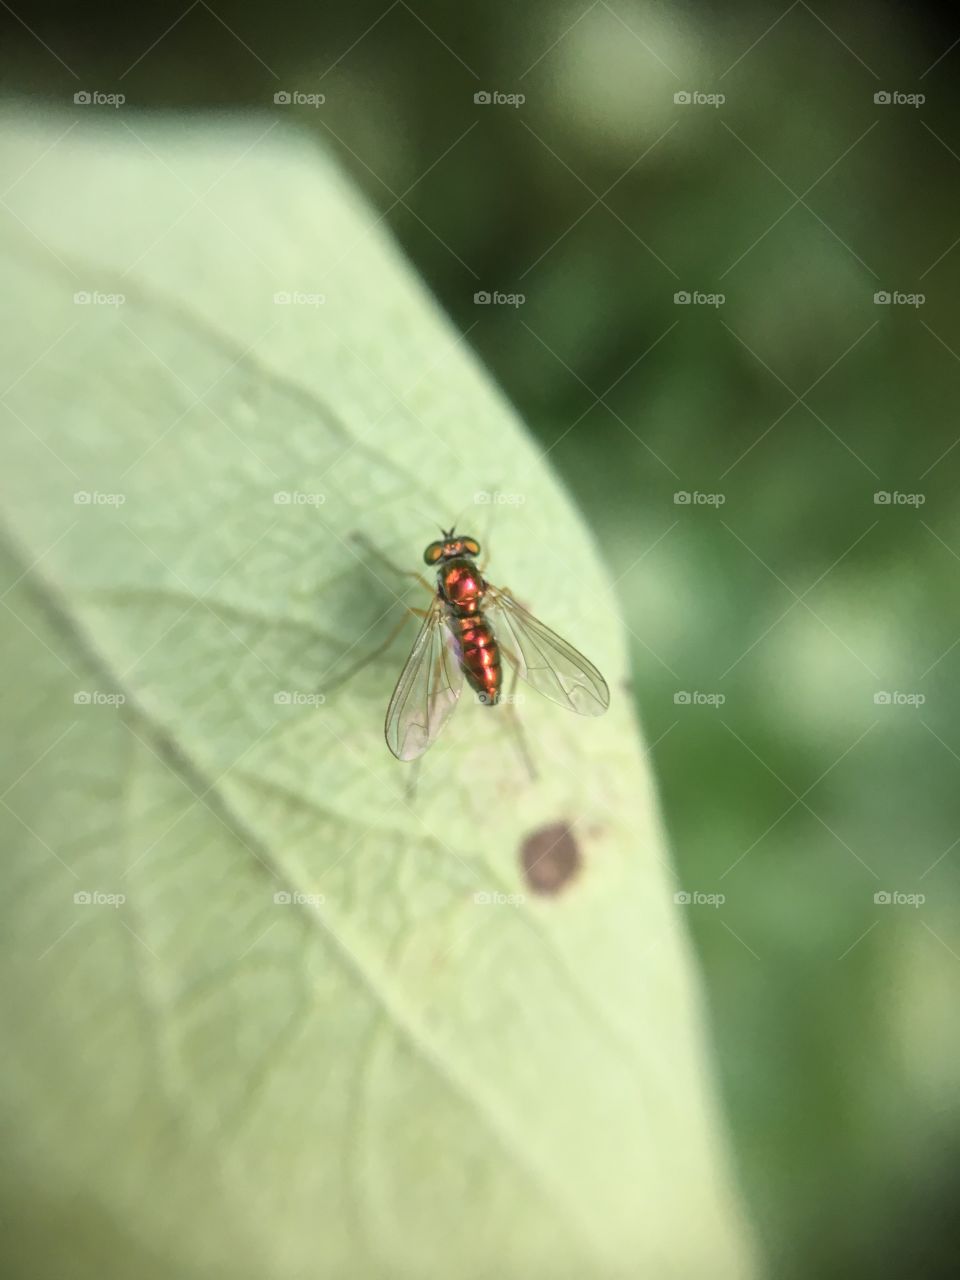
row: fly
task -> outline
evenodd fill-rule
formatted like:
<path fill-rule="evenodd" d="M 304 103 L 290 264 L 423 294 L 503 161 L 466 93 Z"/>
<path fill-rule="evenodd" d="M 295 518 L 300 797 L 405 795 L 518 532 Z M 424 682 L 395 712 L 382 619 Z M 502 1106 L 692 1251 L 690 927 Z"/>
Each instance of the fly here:
<path fill-rule="evenodd" d="M 503 700 L 504 665 L 548 698 L 580 715 L 601 715 L 609 705 L 609 688 L 599 671 L 581 654 L 523 608 L 509 591 L 493 586 L 483 576 L 476 562 L 482 548 L 474 537 L 457 536 L 452 528 L 425 548 L 424 562 L 437 570 L 436 591 L 391 698 L 386 715 L 385 736 L 391 752 L 402 761 L 416 760 L 432 745 L 458 704 L 464 679 L 483 705 L 494 706 Z"/>

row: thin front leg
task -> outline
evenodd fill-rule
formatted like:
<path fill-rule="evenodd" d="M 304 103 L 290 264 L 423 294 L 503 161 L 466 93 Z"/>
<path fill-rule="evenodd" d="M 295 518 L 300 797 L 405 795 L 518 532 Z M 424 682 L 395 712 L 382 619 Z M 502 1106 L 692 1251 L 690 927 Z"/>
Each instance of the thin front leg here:
<path fill-rule="evenodd" d="M 532 781 L 538 781 L 538 775 L 516 707 L 515 696 L 519 673 L 516 661 L 510 652 L 501 646 L 505 656 L 509 656 L 513 667 L 512 679 L 508 696 L 504 703 L 504 713 L 516 738 L 518 749 Z"/>
<path fill-rule="evenodd" d="M 430 583 L 418 572 L 401 568 L 393 562 L 386 556 L 368 539 L 360 532 L 350 535 L 352 541 L 360 547 L 369 555 L 375 558 L 396 575 L 415 579 L 433 596 L 436 591 L 436 587 Z"/>

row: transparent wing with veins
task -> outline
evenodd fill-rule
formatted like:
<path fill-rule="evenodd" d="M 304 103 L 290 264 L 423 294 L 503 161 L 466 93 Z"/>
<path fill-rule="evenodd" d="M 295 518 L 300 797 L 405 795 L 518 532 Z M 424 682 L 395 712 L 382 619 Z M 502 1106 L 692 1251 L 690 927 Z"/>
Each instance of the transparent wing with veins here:
<path fill-rule="evenodd" d="M 462 686 L 463 674 L 451 635 L 446 626 L 442 604 L 438 598 L 427 613 L 389 703 L 385 724 L 385 738 L 392 753 L 400 760 L 409 761 L 421 756 L 435 740 L 457 705 Z"/>
<path fill-rule="evenodd" d="M 489 613 L 504 659 L 517 671 L 518 675 L 550 700 L 579 714 L 593 716 L 602 714 L 609 705 L 609 689 L 602 675 L 591 662 L 521 606 L 510 593 L 488 584 L 484 604 Z"/>

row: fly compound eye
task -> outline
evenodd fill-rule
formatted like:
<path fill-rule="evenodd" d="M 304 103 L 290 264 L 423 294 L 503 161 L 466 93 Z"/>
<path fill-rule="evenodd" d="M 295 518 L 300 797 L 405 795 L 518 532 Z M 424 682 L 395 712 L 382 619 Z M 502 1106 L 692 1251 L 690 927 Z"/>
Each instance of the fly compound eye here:
<path fill-rule="evenodd" d="M 424 560 L 426 564 L 431 565 L 436 564 L 442 556 L 444 544 L 441 542 L 432 542 L 426 549 L 424 553 Z"/>
<path fill-rule="evenodd" d="M 477 556 L 480 552 L 480 545 L 474 538 L 463 538 L 462 543 L 464 551 L 471 556 Z"/>

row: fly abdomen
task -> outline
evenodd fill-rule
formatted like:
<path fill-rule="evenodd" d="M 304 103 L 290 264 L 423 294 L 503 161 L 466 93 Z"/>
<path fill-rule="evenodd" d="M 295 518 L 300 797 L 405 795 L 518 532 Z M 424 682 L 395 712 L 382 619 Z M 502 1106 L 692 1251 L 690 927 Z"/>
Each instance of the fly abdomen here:
<path fill-rule="evenodd" d="M 483 703 L 493 705 L 499 701 L 502 679 L 501 663 L 498 645 L 491 626 L 480 613 L 452 618 L 451 625 L 455 628 L 459 646 L 461 663 L 468 682 Z"/>

